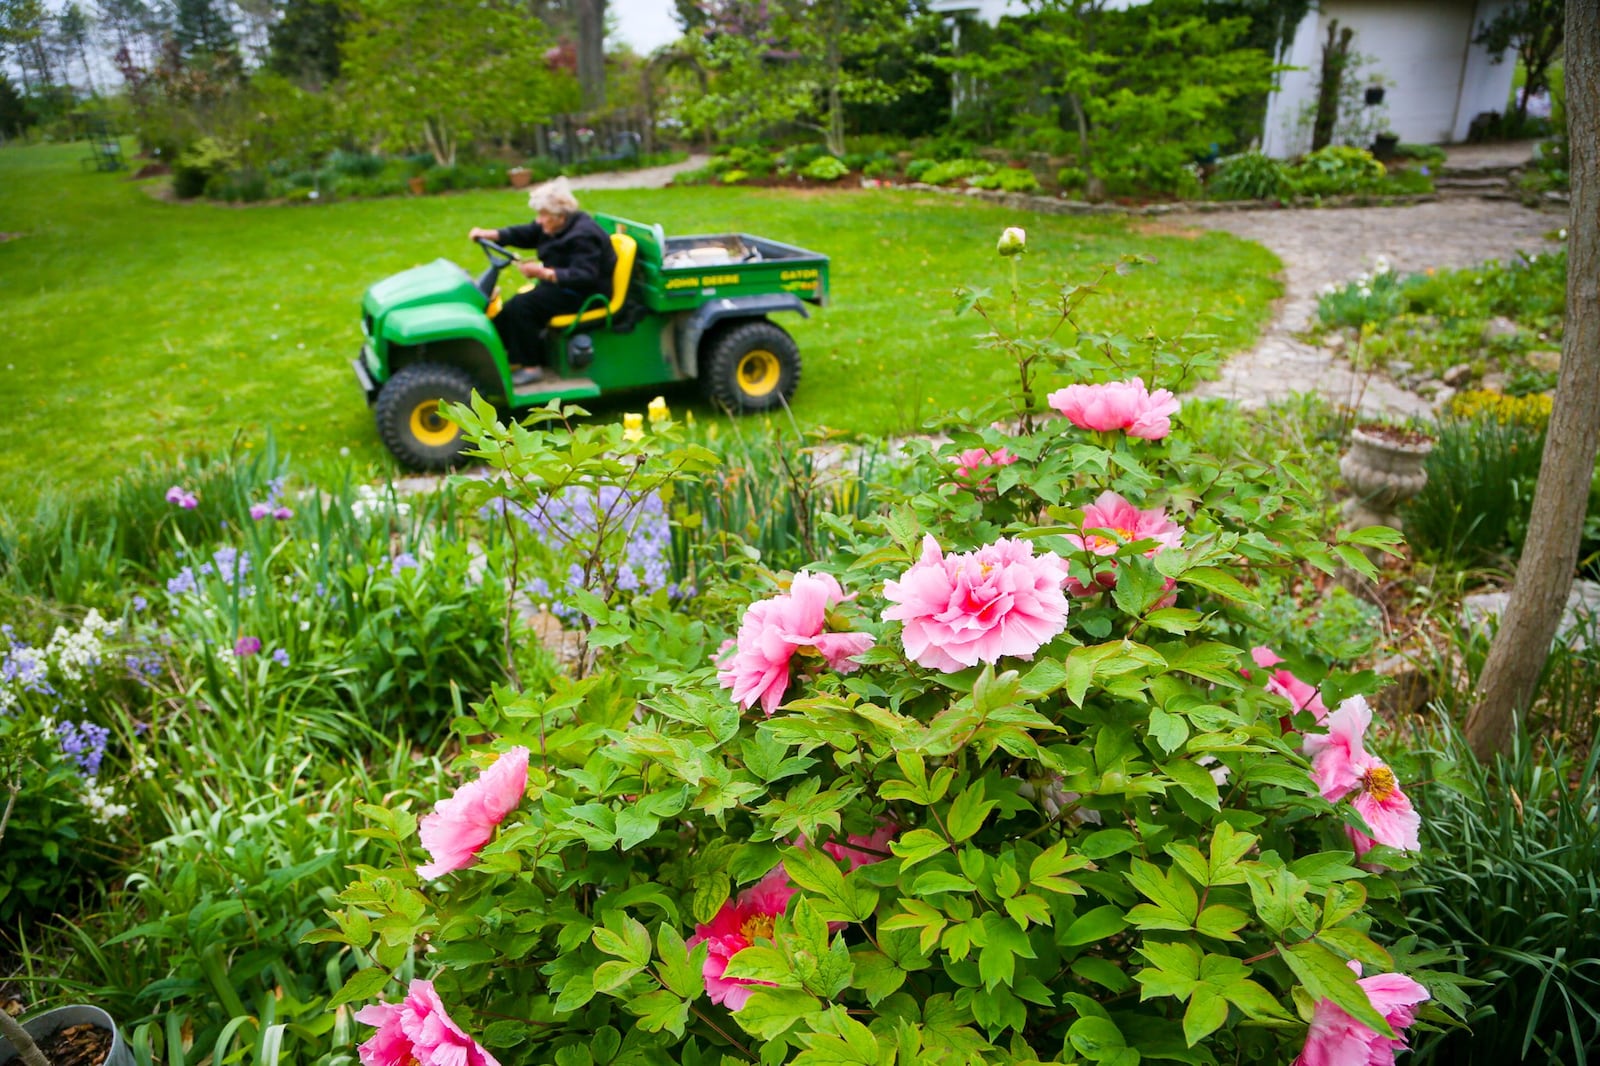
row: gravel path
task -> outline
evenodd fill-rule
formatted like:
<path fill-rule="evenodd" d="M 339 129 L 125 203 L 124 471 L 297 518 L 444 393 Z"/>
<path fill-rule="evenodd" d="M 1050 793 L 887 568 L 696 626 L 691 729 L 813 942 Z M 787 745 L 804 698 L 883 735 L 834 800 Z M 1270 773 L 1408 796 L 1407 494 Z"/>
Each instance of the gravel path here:
<path fill-rule="evenodd" d="M 704 167 L 710 163 L 710 156 L 696 154 L 682 162 L 663 166 L 627 171 L 609 172 L 571 178 L 569 183 L 574 190 L 646 189 L 666 187 L 674 178 L 679 173 Z"/>
<path fill-rule="evenodd" d="M 1507 259 L 1516 251 L 1543 252 L 1556 248 L 1545 236 L 1566 224 L 1565 213 L 1532 210 L 1510 202 L 1459 199 L 1403 207 L 1318 209 L 1167 216 L 1167 222 L 1197 228 L 1221 230 L 1264 244 L 1283 261 L 1285 294 L 1257 347 L 1228 361 L 1219 380 L 1201 385 L 1195 395 L 1227 397 L 1251 408 L 1301 392 L 1318 391 L 1330 400 L 1376 414 L 1403 416 L 1429 413 L 1430 403 L 1379 374 L 1359 374 L 1333 351 L 1296 339 L 1313 323 L 1319 290 L 1370 271 L 1381 255 L 1399 272 L 1473 265 L 1491 259 Z"/>

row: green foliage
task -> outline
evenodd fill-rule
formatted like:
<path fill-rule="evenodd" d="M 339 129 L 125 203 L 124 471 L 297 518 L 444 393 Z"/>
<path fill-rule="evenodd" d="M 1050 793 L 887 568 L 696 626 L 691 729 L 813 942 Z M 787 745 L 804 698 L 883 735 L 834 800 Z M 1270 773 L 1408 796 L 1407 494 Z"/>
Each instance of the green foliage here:
<path fill-rule="evenodd" d="M 863 175 L 870 178 L 891 178 L 899 174 L 899 166 L 896 160 L 889 158 L 875 158 L 866 162 L 862 169 Z"/>
<path fill-rule="evenodd" d="M 1295 195 L 1312 196 L 1339 195 L 1377 191 L 1386 173 L 1386 168 L 1365 149 L 1331 145 L 1304 156 L 1290 167 L 1288 174 L 1290 184 Z"/>
<path fill-rule="evenodd" d="M 1424 557 L 1457 569 L 1508 564 L 1520 556 L 1545 443 L 1545 427 L 1518 420 L 1502 420 L 1487 412 L 1472 417 L 1448 419 L 1440 423 L 1435 446 L 1425 461 L 1429 483 L 1405 508 L 1407 538 Z"/>
<path fill-rule="evenodd" d="M 1342 286 L 1329 286 L 1323 290 L 1318 299 L 1318 320 L 1325 327 L 1358 329 L 1367 325 L 1382 325 L 1405 311 L 1408 305 L 1406 295 L 1406 277 L 1391 269 L 1383 262 L 1370 274 L 1364 272 L 1352 281 Z"/>
<path fill-rule="evenodd" d="M 1279 162 L 1256 150 L 1222 158 L 1208 181 L 1208 189 L 1214 198 L 1224 200 L 1266 200 L 1281 199 L 1290 194 L 1290 185 L 1287 169 Z"/>
<path fill-rule="evenodd" d="M 929 170 L 936 166 L 938 161 L 926 158 L 916 158 L 908 162 L 905 168 L 905 175 L 908 181 L 922 181 Z"/>
<path fill-rule="evenodd" d="M 823 155 L 813 160 L 801 170 L 801 176 L 813 180 L 828 182 L 838 181 L 848 173 L 848 169 L 845 163 L 839 158 L 829 155 Z"/>
<path fill-rule="evenodd" d="M 1600 1041 L 1600 887 L 1593 873 L 1600 864 L 1600 747 L 1591 747 L 1586 758 L 1520 729 L 1512 754 L 1481 767 L 1454 729 L 1444 721 L 1437 750 L 1418 760 L 1429 767 L 1414 798 L 1428 813 L 1423 824 L 1423 854 L 1401 899 L 1420 952 L 1448 962 L 1455 975 L 1471 984 L 1470 1030 L 1431 1034 L 1413 1042 L 1420 1060 L 1481 1066 L 1493 1063 L 1566 1064 L 1590 1062 Z"/>
<path fill-rule="evenodd" d="M 970 184 L 976 188 L 1018 193 L 1029 193 L 1039 191 L 1040 184 L 1032 172 L 1026 169 L 1007 167 L 971 179 Z"/>
<path fill-rule="evenodd" d="M 710 169 L 723 177 L 724 182 L 728 183 L 725 176 L 728 171 L 735 170 L 761 177 L 770 174 L 776 165 L 773 154 L 763 147 L 755 146 L 731 146 L 713 158 Z"/>
<path fill-rule="evenodd" d="M 986 160 L 963 158 L 937 163 L 930 167 L 923 169 L 919 180 L 931 185 L 949 185 L 979 176 L 992 174 L 997 170 L 996 165 Z"/>
<path fill-rule="evenodd" d="M 1252 632 L 1221 640 L 1255 596 L 1249 571 L 1295 565 L 1375 572 L 1356 545 L 1393 542 L 1372 530 L 1329 542 L 1319 527 L 1321 482 L 1295 463 L 1208 455 L 1179 431 L 1159 443 L 1082 432 L 1037 410 L 1045 384 L 1120 376 L 1114 365 L 1139 365 L 1153 384 L 1174 383 L 1212 359 L 1210 338 L 1067 334 L 1039 341 L 1000 324 L 1021 317 L 974 291 L 964 301 L 996 330 L 989 341 L 1016 363 L 1020 396 L 957 415 L 947 444 L 906 441 L 911 481 L 881 488 L 888 510 L 859 519 L 821 518 L 835 542 L 806 567 L 839 576 L 849 597 L 830 608 L 829 628 L 869 632 L 877 641 L 849 674 L 809 668 L 792 678 L 777 714 L 743 713 L 716 684 L 713 656 L 747 602 L 786 580 L 750 565 L 725 583 L 702 573 L 697 611 L 675 610 L 665 590 L 634 595 L 606 575 L 614 549 L 577 531 L 569 558 L 591 580 L 580 603 L 592 656 L 547 695 L 499 691 L 460 720 L 460 731 L 531 750 L 530 790 L 471 867 L 423 894 L 414 872 L 414 816 L 393 807 L 368 811 L 390 859 L 358 871 L 321 936 L 372 953 L 376 965 L 346 986 L 356 1000 L 379 994 L 422 938 L 440 992 L 456 1020 L 508 1061 L 581 1061 L 581 1048 L 647 1060 L 705 1062 L 727 1050 L 765 1062 L 1032 1062 L 1059 1052 L 1121 1063 L 1153 1058 L 1288 1061 L 1312 1002 L 1326 997 L 1378 1031 L 1387 1028 L 1344 963 L 1353 957 L 1387 971 L 1391 933 L 1366 902 L 1395 896 L 1393 880 L 1354 868 L 1341 821 L 1316 794 L 1283 720 L 1286 705 L 1240 673 Z M 1061 554 L 1086 589 L 1114 562 L 1114 589 L 1072 602 L 1064 631 L 1030 657 L 946 673 L 907 662 L 898 625 L 881 621 L 884 582 L 902 577 L 930 535 L 948 552 L 975 548 L 1007 534 Z M 507 427 L 482 403 L 451 409 L 494 473 L 455 483 L 469 507 L 505 491 L 530 510 L 563 486 L 676 495 L 716 470 L 716 457 L 667 425 L 631 441 L 618 426 Z M 1076 549 L 1062 536 L 1105 489 L 1170 509 L 1186 526 L 1184 545 L 1148 558 L 1144 542 L 1119 545 L 1114 560 Z M 701 998 L 710 945 L 688 946 L 689 932 L 720 914 L 742 930 L 723 975 L 762 983 L 731 1016 Z M 791 882 L 795 898 L 766 924 L 727 910 L 736 892 L 769 874 Z M 1007 447 L 1020 461 L 997 469 L 992 486 L 954 481 L 950 471 L 961 449 Z M 824 846 L 888 823 L 893 840 L 846 870 Z M 1099 286 L 1050 287 L 1036 312 L 1070 324 Z M 962 429 L 1020 416 L 1019 431 Z M 1337 676 L 1330 691 L 1359 692 L 1364 680 Z"/>

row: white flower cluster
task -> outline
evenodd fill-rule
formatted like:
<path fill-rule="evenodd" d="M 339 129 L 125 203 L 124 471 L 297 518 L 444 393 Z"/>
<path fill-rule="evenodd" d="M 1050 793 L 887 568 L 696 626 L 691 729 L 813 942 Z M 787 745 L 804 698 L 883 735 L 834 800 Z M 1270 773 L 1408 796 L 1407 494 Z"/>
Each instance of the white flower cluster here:
<path fill-rule="evenodd" d="M 411 509 L 410 505 L 395 498 L 392 493 L 386 493 L 372 486 L 364 485 L 357 488 L 356 497 L 351 506 L 352 515 L 357 518 L 364 518 L 371 514 L 391 511 L 400 516 L 408 515 Z"/>
<path fill-rule="evenodd" d="M 63 626 L 57 626 L 44 652 L 46 659 L 53 659 L 61 676 L 71 681 L 78 681 L 99 663 L 102 651 L 102 638 L 118 629 L 118 622 L 105 620 L 96 609 L 91 609 L 76 632 L 70 631 Z"/>
<path fill-rule="evenodd" d="M 83 803 L 92 813 L 96 821 L 102 825 L 111 826 L 116 822 L 127 817 L 132 812 L 129 804 L 113 802 L 113 787 L 109 784 L 102 785 L 90 778 L 84 785 Z"/>

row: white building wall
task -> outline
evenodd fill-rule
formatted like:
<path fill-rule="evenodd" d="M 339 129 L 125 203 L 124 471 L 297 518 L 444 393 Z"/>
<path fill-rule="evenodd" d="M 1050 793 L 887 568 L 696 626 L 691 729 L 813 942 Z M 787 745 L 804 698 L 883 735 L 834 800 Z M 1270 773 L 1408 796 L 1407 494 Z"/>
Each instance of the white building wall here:
<path fill-rule="evenodd" d="M 1309 117 L 1315 105 L 1327 24 L 1334 19 L 1356 31 L 1350 50 L 1368 59 L 1356 76 L 1385 86 L 1383 113 L 1401 141 L 1431 144 L 1463 139 L 1474 115 L 1487 110 L 1503 110 L 1509 93 L 1514 63 L 1492 63 L 1488 54 L 1470 41 L 1478 26 L 1506 4 L 1504 0 L 1323 0 L 1320 11 L 1306 16 L 1282 61 L 1300 68 L 1280 75 L 1279 90 L 1270 100 L 1263 130 L 1263 151 L 1280 159 L 1309 150 L 1311 131 Z"/>

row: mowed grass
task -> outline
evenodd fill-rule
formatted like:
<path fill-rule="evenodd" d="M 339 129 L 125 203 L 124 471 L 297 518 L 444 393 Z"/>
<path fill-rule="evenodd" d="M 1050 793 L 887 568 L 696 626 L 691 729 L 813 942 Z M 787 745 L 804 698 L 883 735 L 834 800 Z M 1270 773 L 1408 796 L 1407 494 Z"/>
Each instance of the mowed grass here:
<path fill-rule="evenodd" d="M 13 505 L 51 487 L 77 494 L 152 457 L 257 444 L 269 430 L 297 460 L 315 462 L 341 455 L 392 469 L 348 364 L 359 348 L 358 306 L 363 289 L 381 277 L 439 256 L 479 271 L 483 255 L 464 238 L 469 227 L 527 221 L 525 196 L 514 190 L 294 207 L 164 203 L 126 176 L 84 172 L 82 145 L 0 148 L 0 265 L 1 376 L 12 428 L 0 458 L 0 501 Z M 993 244 L 1007 224 L 1029 229 L 1024 284 L 1083 281 L 1125 252 L 1152 256 L 1156 264 L 1114 281 L 1112 294 L 1093 303 L 1087 317 L 1099 328 L 1175 334 L 1199 316 L 1226 351 L 1251 344 L 1277 295 L 1277 259 L 1260 247 L 1226 235 L 1169 233 L 1121 220 L 1026 215 L 962 198 L 877 190 L 788 191 L 694 188 L 580 193 L 585 208 L 661 223 L 669 234 L 745 231 L 800 245 L 832 257 L 832 305 L 806 320 L 782 316 L 802 348 L 805 375 L 792 409 L 798 422 L 876 435 L 910 431 L 932 412 L 969 405 L 1004 391 L 1015 375 L 1003 356 L 975 344 L 982 322 L 952 315 L 958 285 L 1005 287 L 1008 276 Z M 647 395 L 600 404 L 602 414 L 640 407 Z M 679 407 L 698 402 L 688 387 L 668 395 Z"/>

